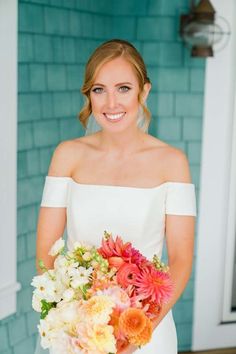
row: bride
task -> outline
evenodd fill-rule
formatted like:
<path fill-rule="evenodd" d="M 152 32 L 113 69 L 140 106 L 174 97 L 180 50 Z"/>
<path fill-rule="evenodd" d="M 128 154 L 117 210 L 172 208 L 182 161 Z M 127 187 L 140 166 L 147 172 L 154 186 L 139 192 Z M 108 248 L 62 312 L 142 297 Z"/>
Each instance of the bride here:
<path fill-rule="evenodd" d="M 191 274 L 193 257 L 195 216 L 196 215 L 195 187 L 191 180 L 188 158 L 183 151 L 147 133 L 151 118 L 151 114 L 146 104 L 151 85 L 143 59 L 135 47 L 125 40 L 114 39 L 103 43 L 91 54 L 86 66 L 83 85 L 81 91 L 85 98 L 85 102 L 78 119 L 86 130 L 85 136 L 59 143 L 53 154 L 45 181 L 37 229 L 37 250 L 36 263 L 39 274 L 38 260 L 42 259 L 48 268 L 52 268 L 54 259 L 47 254 L 53 243 L 63 235 L 66 225 L 68 234 L 68 247 L 76 240 L 84 240 L 97 245 L 105 228 L 128 239 L 146 256 L 150 258 L 155 252 L 161 257 L 164 240 L 166 241 L 170 271 L 175 288 L 172 300 L 162 308 L 159 318 L 154 324 L 154 330 L 151 342 L 140 349 L 130 344 L 120 354 L 140 353 L 157 354 L 176 354 L 178 349 L 175 323 L 172 314 L 172 309 L 186 287 Z M 41 351 L 38 342 L 37 354 Z"/>

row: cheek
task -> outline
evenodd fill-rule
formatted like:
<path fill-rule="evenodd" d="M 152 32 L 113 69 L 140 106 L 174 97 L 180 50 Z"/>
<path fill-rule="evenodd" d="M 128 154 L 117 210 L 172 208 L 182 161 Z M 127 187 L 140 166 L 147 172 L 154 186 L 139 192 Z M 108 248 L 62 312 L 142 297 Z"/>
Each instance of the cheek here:
<path fill-rule="evenodd" d="M 93 108 L 95 109 L 100 107 L 101 105 L 102 107 L 103 101 L 103 100 L 100 96 L 100 98 L 97 96 L 93 96 L 91 95 L 90 97 L 92 109 Z"/>
<path fill-rule="evenodd" d="M 139 105 L 139 103 L 137 97 L 132 97 L 127 104 L 128 106 L 129 104 L 130 108 L 134 110 L 134 111 L 137 110 L 137 109 Z"/>
<path fill-rule="evenodd" d="M 137 95 L 133 94 L 134 95 L 124 95 L 124 96 L 120 98 L 120 102 L 126 105 L 131 107 L 132 109 L 132 106 L 135 110 L 135 108 L 138 104 L 138 99 Z"/>

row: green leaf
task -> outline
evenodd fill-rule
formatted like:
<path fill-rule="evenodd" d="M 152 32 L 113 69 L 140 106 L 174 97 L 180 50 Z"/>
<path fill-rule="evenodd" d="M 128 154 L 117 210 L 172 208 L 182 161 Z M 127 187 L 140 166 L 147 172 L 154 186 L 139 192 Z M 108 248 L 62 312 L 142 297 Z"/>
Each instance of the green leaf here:
<path fill-rule="evenodd" d="M 54 302 L 50 303 L 43 299 L 41 301 L 41 314 L 40 318 L 43 319 L 46 317 L 51 308 L 56 307 L 56 303 Z"/>
<path fill-rule="evenodd" d="M 49 270 L 46 268 L 44 263 L 42 259 L 39 259 L 38 263 L 41 270 L 45 271 L 45 272 Z"/>

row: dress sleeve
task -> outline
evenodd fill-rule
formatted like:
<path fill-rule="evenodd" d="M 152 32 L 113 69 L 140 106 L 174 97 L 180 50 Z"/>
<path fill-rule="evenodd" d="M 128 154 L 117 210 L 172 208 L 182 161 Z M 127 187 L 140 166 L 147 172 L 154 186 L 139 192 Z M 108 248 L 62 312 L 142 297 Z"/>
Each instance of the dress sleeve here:
<path fill-rule="evenodd" d="M 64 177 L 46 176 L 43 190 L 41 203 L 40 207 L 66 207 L 67 205 L 67 197 L 70 178 L 71 177 Z"/>
<path fill-rule="evenodd" d="M 166 214 L 181 215 L 191 215 L 196 216 L 197 214 L 196 201 L 195 186 L 193 183 L 175 182 L 168 182 L 167 184 L 166 209 Z"/>

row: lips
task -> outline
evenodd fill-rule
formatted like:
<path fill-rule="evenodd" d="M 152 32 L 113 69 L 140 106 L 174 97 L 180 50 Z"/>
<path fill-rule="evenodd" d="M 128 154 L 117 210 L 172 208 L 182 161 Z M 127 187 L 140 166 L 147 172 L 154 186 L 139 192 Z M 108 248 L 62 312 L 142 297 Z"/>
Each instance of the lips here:
<path fill-rule="evenodd" d="M 120 120 L 125 116 L 126 112 L 118 112 L 120 113 L 112 114 L 104 113 L 105 118 L 109 121 L 116 122 Z"/>

